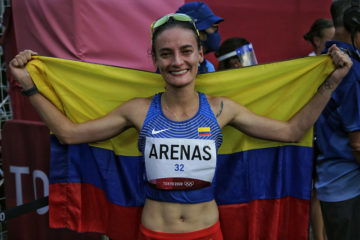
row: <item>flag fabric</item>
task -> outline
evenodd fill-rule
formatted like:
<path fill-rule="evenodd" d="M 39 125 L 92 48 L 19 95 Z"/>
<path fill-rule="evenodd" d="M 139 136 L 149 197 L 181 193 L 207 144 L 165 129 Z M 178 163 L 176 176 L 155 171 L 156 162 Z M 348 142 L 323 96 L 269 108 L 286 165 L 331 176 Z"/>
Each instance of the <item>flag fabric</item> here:
<path fill-rule="evenodd" d="M 309 212 L 312 172 L 312 130 L 308 132 L 300 143 L 295 144 L 266 141 L 250 137 L 231 127 L 224 127 L 223 132 L 224 141 L 219 151 L 214 183 L 216 189 L 215 198 L 219 206 L 221 226 L 225 239 L 308 239 Z M 144 166 L 141 154 L 137 148 L 137 131 L 130 129 L 107 141 L 88 144 L 64 145 L 59 143 L 55 136 L 51 134 L 50 181 L 49 210 L 51 227 L 58 228 L 66 227 L 81 232 L 101 232 L 115 239 L 136 239 L 142 208 L 145 200 L 144 183 Z M 129 99 L 136 97 L 148 97 L 164 90 L 164 81 L 160 74 L 131 69 L 38 56 L 27 65 L 27 69 L 41 93 L 47 98 L 74 122 L 82 122 L 102 116 Z M 317 56 L 297 59 L 243 68 L 198 75 L 196 79 L 196 89 L 209 95 L 230 97 L 257 113 L 280 120 L 287 120 L 303 106 L 315 93 L 320 85 L 335 68 L 329 56 Z M 211 134 L 208 126 L 197 129 L 199 134 Z"/>

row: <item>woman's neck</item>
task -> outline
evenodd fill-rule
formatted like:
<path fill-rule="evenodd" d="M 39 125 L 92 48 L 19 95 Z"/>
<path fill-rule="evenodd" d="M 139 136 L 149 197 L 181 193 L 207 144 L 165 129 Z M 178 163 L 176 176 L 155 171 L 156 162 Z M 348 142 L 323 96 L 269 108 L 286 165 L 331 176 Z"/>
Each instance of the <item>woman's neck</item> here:
<path fill-rule="evenodd" d="M 199 97 L 197 92 L 192 88 L 191 90 L 180 88 L 174 88 L 168 87 L 162 96 L 161 103 L 163 111 L 167 117 L 172 120 L 179 121 L 183 121 L 188 119 L 194 116 L 197 112 L 199 108 Z"/>
<path fill-rule="evenodd" d="M 352 44 L 351 36 L 349 32 L 343 27 L 337 27 L 335 30 L 335 34 L 333 38 L 334 41 L 340 41 L 345 42 L 351 44 Z"/>

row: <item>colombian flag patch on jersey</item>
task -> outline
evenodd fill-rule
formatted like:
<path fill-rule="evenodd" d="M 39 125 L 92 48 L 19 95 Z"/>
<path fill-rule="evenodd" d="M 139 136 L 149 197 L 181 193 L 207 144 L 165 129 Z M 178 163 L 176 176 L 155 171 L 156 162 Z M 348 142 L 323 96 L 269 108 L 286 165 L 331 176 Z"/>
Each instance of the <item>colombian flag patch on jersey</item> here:
<path fill-rule="evenodd" d="M 198 129 L 198 136 L 209 136 L 211 135 L 210 128 L 211 127 L 201 127 L 199 128 Z"/>

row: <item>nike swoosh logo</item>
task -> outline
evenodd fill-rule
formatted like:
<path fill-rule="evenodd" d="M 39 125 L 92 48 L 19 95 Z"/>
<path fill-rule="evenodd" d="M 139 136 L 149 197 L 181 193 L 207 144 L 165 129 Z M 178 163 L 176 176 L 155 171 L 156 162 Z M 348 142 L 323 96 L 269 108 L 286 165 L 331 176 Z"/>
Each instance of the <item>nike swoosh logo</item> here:
<path fill-rule="evenodd" d="M 152 135 L 155 135 L 162 132 L 169 130 L 169 129 L 155 130 L 154 128 L 152 131 Z"/>

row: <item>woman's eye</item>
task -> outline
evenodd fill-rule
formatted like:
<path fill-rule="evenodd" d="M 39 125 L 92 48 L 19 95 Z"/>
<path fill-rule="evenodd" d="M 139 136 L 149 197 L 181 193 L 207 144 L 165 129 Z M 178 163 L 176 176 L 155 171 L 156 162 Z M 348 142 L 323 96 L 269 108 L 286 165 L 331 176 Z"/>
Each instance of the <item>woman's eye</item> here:
<path fill-rule="evenodd" d="M 162 57 L 166 57 L 170 56 L 170 53 L 164 52 L 165 53 L 161 53 L 160 56 Z"/>
<path fill-rule="evenodd" d="M 190 50 L 184 50 L 183 53 L 186 54 L 191 54 L 192 52 L 192 50 L 188 49 Z"/>

